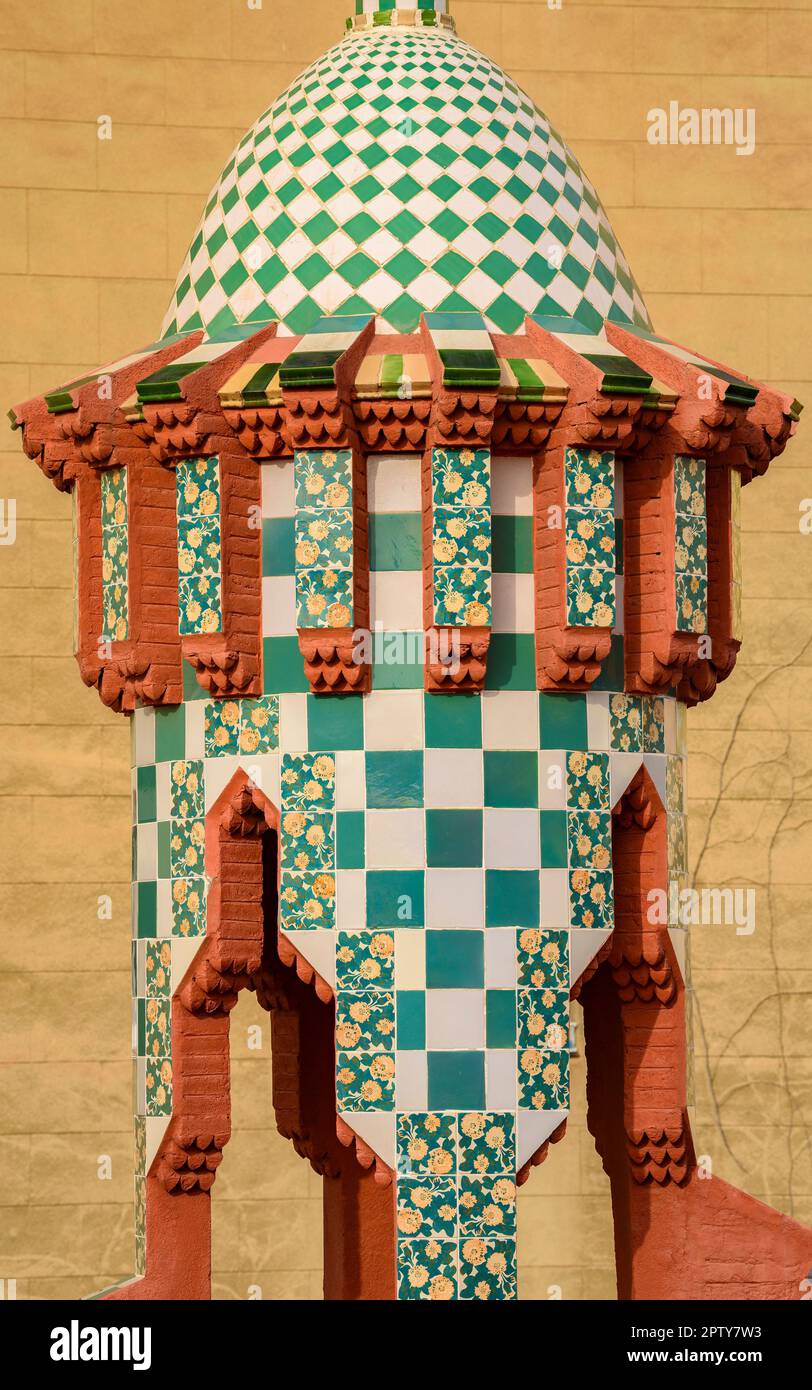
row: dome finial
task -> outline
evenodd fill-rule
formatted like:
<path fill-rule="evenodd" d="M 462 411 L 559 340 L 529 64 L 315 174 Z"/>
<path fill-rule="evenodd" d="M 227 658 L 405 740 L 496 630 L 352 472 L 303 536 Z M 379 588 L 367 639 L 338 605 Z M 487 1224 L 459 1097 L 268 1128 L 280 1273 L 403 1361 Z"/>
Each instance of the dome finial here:
<path fill-rule="evenodd" d="M 449 0 L 354 0 L 355 15 L 347 20 L 347 29 L 369 28 L 381 25 L 441 25 L 446 28 L 452 25 L 448 16 Z"/>

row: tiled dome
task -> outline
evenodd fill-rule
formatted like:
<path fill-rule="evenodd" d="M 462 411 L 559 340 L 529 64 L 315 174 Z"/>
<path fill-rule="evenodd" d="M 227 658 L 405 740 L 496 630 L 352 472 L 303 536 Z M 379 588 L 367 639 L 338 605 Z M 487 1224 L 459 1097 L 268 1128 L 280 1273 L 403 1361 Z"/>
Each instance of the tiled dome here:
<path fill-rule="evenodd" d="M 456 36 L 452 29 L 393 25 L 351 32 L 312 65 L 257 121 L 231 156 L 210 198 L 179 275 L 164 327 L 165 333 L 202 326 L 212 331 L 237 321 L 276 317 L 288 333 L 304 333 L 321 314 L 375 312 L 383 329 L 413 331 L 423 310 L 476 310 L 492 331 L 513 332 L 530 312 L 566 314 L 594 329 L 605 318 L 649 324 L 645 306 L 600 201 L 573 155 L 534 104 L 499 67 Z"/>

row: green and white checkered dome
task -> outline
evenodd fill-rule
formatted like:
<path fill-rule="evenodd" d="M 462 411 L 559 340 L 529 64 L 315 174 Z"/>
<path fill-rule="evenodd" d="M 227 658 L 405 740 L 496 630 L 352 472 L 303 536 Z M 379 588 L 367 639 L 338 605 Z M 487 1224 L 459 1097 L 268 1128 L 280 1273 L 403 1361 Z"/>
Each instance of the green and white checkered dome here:
<path fill-rule="evenodd" d="M 376 313 L 382 331 L 414 332 L 422 311 L 479 311 L 491 331 L 516 332 L 528 313 L 565 314 L 596 328 L 606 318 L 649 326 L 648 313 L 598 197 L 574 156 L 535 105 L 499 67 L 457 36 L 444 13 L 424 10 L 368 12 L 368 0 L 357 0 L 356 27 L 306 70 L 258 120 L 235 149 L 210 197 L 180 272 L 164 325 L 164 334 L 203 326 L 211 333 L 236 322 L 277 318 L 283 332 L 302 334 L 323 314 Z"/>

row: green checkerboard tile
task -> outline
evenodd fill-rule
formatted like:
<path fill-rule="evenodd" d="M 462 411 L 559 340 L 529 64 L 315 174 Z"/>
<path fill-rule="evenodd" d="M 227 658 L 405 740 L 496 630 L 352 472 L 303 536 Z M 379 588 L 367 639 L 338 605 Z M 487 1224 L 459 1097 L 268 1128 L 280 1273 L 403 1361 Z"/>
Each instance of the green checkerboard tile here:
<path fill-rule="evenodd" d="M 481 810 L 471 809 L 431 810 L 426 812 L 426 854 L 428 867 L 478 867 L 482 865 L 483 847 L 483 814 Z"/>
<path fill-rule="evenodd" d="M 338 869 L 362 869 L 365 864 L 365 828 L 363 812 L 343 811 L 336 815 L 336 864 Z"/>
<path fill-rule="evenodd" d="M 423 754 L 416 750 L 398 750 L 382 752 L 366 752 L 366 790 L 367 808 L 374 809 L 412 808 L 423 806 Z"/>
<path fill-rule="evenodd" d="M 648 326 L 648 315 L 596 193 L 556 130 L 503 71 L 447 29 L 379 27 L 350 33 L 308 68 L 259 118 L 229 159 L 202 216 L 179 274 L 164 328 L 202 326 L 218 332 L 234 324 L 276 317 L 293 333 L 306 334 L 323 314 L 377 314 L 396 332 L 414 331 L 421 312 L 478 312 L 492 331 L 515 332 L 529 313 L 567 315 L 595 331 L 606 317 Z M 550 267 L 545 251 L 554 246 L 564 253 L 559 268 Z"/>
<path fill-rule="evenodd" d="M 482 704 L 480 695 L 464 693 L 453 694 L 431 693 L 424 696 L 424 711 L 426 744 L 427 748 L 480 748 L 482 744 Z"/>
<path fill-rule="evenodd" d="M 487 750 L 483 754 L 485 805 L 491 807 L 537 807 L 539 798 L 538 775 L 538 757 L 535 752 L 526 750 L 517 751 Z"/>
<path fill-rule="evenodd" d="M 371 514 L 369 518 L 369 553 L 370 571 L 418 571 L 422 569 L 422 518 L 418 512 L 405 513 Z"/>

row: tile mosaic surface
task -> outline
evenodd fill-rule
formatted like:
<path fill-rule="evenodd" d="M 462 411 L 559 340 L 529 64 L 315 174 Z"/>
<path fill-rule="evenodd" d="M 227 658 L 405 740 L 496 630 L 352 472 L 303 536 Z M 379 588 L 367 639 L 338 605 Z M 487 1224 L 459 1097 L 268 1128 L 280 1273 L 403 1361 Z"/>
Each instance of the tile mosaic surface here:
<path fill-rule="evenodd" d="M 567 623 L 571 626 L 611 627 L 615 620 L 616 533 L 615 520 L 614 455 L 610 452 L 567 448 L 565 459 L 565 512 Z"/>
<path fill-rule="evenodd" d="M 104 471 L 101 475 L 102 577 L 104 637 L 111 641 L 125 640 L 129 635 L 128 585 L 128 506 L 126 469 L 116 468 Z"/>
<path fill-rule="evenodd" d="M 675 546 L 675 589 L 677 630 L 701 634 L 707 630 L 707 570 L 706 461 L 687 456 L 677 455 L 674 461 Z"/>
<path fill-rule="evenodd" d="M 222 625 L 221 596 L 221 542 L 219 460 L 214 458 L 179 461 L 176 470 L 176 493 L 177 503 L 179 632 L 184 635 L 219 632 Z"/>
<path fill-rule="evenodd" d="M 263 465 L 264 695 L 255 700 L 210 700 L 202 690 L 178 709 L 140 709 L 134 717 L 136 997 L 142 1001 L 141 1114 L 152 1122 L 171 1109 L 171 1056 L 148 1056 L 146 1006 L 168 996 L 173 960 L 206 921 L 202 833 L 204 816 L 237 768 L 244 768 L 281 810 L 281 926 L 336 992 L 336 1100 L 341 1116 L 398 1171 L 398 1279 L 404 1299 L 515 1297 L 515 1173 L 569 1110 L 568 1003 L 572 982 L 613 924 L 610 811 L 642 760 L 667 804 L 671 874 L 685 866 L 683 767 L 684 720 L 673 700 L 626 696 L 622 687 L 622 635 L 601 689 L 573 696 L 536 692 L 533 660 L 530 460 L 493 458 L 484 508 L 492 518 L 494 683 L 480 696 L 425 694 L 422 659 L 402 638 L 421 629 L 421 460 L 415 456 L 377 456 L 368 462 L 372 617 L 382 629 L 373 690 L 366 696 L 312 696 L 303 681 L 296 637 L 296 505 L 308 478 L 289 460 Z M 525 630 L 516 630 L 526 585 L 532 596 Z"/>
<path fill-rule="evenodd" d="M 432 453 L 432 533 L 434 622 L 439 626 L 489 626 L 492 618 L 491 587 L 491 525 L 490 454 L 488 450 L 456 449 L 434 449 Z"/>
<path fill-rule="evenodd" d="M 212 329 L 271 315 L 290 333 L 304 333 L 322 313 L 376 312 L 392 332 L 414 331 L 421 311 L 478 311 L 496 332 L 514 332 L 529 312 L 569 314 L 595 330 L 606 317 L 649 324 L 644 305 L 599 199 L 571 152 L 532 101 L 494 64 L 447 29 L 377 27 L 351 33 L 310 66 L 257 121 L 231 155 L 212 193 L 179 274 L 164 328 L 203 326 Z"/>
<path fill-rule="evenodd" d="M 303 628 L 344 628 L 353 626 L 353 514 L 352 455 L 350 450 L 315 450 L 308 452 L 297 452 L 294 457 L 296 514 L 294 524 L 294 543 L 297 625 Z"/>

